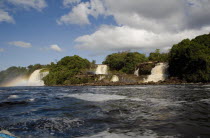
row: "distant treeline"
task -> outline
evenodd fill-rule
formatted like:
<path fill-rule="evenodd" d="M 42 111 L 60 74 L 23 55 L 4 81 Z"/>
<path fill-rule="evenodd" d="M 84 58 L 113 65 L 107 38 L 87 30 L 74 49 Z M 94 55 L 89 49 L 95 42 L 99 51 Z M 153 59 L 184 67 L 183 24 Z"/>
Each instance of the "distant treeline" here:
<path fill-rule="evenodd" d="M 127 51 L 123 52 L 115 53 L 108 55 L 103 63 L 108 65 L 110 70 L 116 72 L 129 74 L 133 74 L 135 70 L 141 63 L 150 62 L 169 62 L 169 75 L 176 78 L 190 82 L 210 82 L 210 34 L 209 34 L 199 36 L 192 40 L 186 39 L 177 44 L 173 45 L 172 49 L 167 53 L 161 53 L 159 49 L 157 49 L 148 56 L 144 54 L 137 52 L 133 52 Z M 87 60 L 76 55 L 74 56 L 68 56 L 63 58 L 56 63 L 52 63 L 49 65 L 42 65 L 38 64 L 34 65 L 31 65 L 26 68 L 20 67 L 12 67 L 0 72 L 0 83 L 5 80 L 8 76 L 16 76 L 24 74 L 28 75 L 32 73 L 34 70 L 42 68 L 48 68 L 50 72 L 44 79 L 45 85 L 63 85 L 85 83 L 92 81 L 94 79 L 82 76 L 82 74 L 95 67 L 95 61 L 91 62 Z M 148 66 L 144 68 L 149 68 Z"/>

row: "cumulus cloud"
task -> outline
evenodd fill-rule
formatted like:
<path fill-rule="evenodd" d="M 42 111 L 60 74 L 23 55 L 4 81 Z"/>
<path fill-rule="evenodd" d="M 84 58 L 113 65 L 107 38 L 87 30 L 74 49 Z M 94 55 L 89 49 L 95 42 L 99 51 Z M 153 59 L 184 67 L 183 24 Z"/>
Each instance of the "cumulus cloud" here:
<path fill-rule="evenodd" d="M 45 1 L 46 0 L 8 0 L 6 1 L 16 6 L 20 6 L 26 9 L 34 8 L 35 9 L 39 11 L 40 11 L 44 8 L 48 6 L 47 5 Z"/>
<path fill-rule="evenodd" d="M 210 0 L 141 0 L 134 0 L 130 1 L 126 0 L 120 0 L 120 2 L 112 0 L 91 0 L 88 2 L 81 2 L 74 6 L 70 12 L 66 15 L 62 16 L 58 21 L 59 24 L 91 24 L 89 17 L 92 16 L 96 18 L 100 15 L 107 16 L 112 16 L 114 20 L 117 24 L 116 26 L 105 26 L 103 25 L 93 33 L 88 35 L 80 36 L 75 39 L 77 49 L 85 49 L 94 51 L 100 51 L 109 50 L 114 51 L 126 49 L 136 49 L 146 51 L 150 51 L 159 48 L 165 50 L 170 48 L 173 44 L 177 43 L 183 39 L 187 38 L 191 38 L 205 33 L 209 33 L 210 29 Z"/>
<path fill-rule="evenodd" d="M 55 45 L 51 45 L 50 48 L 50 49 L 58 52 L 62 52 L 63 51 L 58 45 L 54 44 Z"/>
<path fill-rule="evenodd" d="M 73 4 L 78 3 L 82 0 L 63 0 L 63 5 L 64 7 L 68 7 Z"/>
<path fill-rule="evenodd" d="M 193 30 L 183 31 L 178 33 L 164 32 L 160 34 L 149 31 L 142 29 L 130 28 L 132 27 L 126 26 L 117 27 L 111 26 L 103 26 L 98 30 L 94 33 L 89 35 L 86 35 L 79 37 L 75 40 L 78 44 L 77 43 L 76 48 L 86 50 L 92 50 L 93 52 L 108 51 L 133 50 L 141 50 L 146 52 L 150 52 L 155 50 L 157 48 L 161 48 L 159 49 L 165 50 L 169 49 L 172 45 L 186 38 L 192 38 L 196 36 L 201 34 L 206 33 L 210 30 L 210 25 L 209 27 L 205 27 L 200 30 Z"/>
<path fill-rule="evenodd" d="M 9 13 L 0 9 L 0 22 L 4 22 L 13 23 L 15 22 L 12 16 L 9 15 Z"/>
<path fill-rule="evenodd" d="M 78 25 L 88 24 L 90 23 L 88 17 L 88 15 L 89 11 L 87 7 L 88 7 L 89 3 L 88 2 L 86 3 L 82 3 L 73 8 L 72 11 L 67 14 L 62 16 L 58 21 L 57 19 L 57 23 L 61 25 L 62 24 L 80 24 Z"/>
<path fill-rule="evenodd" d="M 116 1 L 110 0 L 101 0 L 104 1 L 104 5 L 109 13 L 110 16 L 111 14 L 119 25 L 125 25 L 136 28 L 140 29 L 144 29 L 157 32 L 169 31 L 173 32 L 174 31 L 181 31 L 187 29 L 199 29 L 210 24 L 210 1 L 208 0 L 151 0 L 131 0 L 133 1 L 122 0 L 116 4 Z"/>
<path fill-rule="evenodd" d="M 32 47 L 31 43 L 29 43 L 21 41 L 12 41 L 14 42 L 9 42 L 9 44 L 15 46 L 24 48 L 28 48 Z"/>
<path fill-rule="evenodd" d="M 72 11 L 71 11 L 67 14 L 62 16 L 58 21 L 57 19 L 57 23 L 61 25 L 62 24 L 67 24 L 65 25 L 72 24 L 77 24 L 79 25 L 90 24 L 89 17 L 90 16 L 92 16 L 96 18 L 99 16 L 97 15 L 104 14 L 105 12 L 105 10 L 103 4 L 101 0 L 92 0 L 89 2 L 82 2 L 77 5 L 74 7 L 73 7 Z"/>
<path fill-rule="evenodd" d="M 2 48 L 0 48 L 0 52 L 4 52 L 4 49 Z"/>

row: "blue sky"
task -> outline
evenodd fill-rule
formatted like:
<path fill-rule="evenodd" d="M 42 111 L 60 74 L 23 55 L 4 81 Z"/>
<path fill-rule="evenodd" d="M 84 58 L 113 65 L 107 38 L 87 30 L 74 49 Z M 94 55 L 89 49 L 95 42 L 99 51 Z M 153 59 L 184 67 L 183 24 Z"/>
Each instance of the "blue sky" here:
<path fill-rule="evenodd" d="M 186 0 L 181 1 L 173 0 L 156 0 L 155 2 L 151 0 L 122 0 L 120 1 L 106 0 L 23 0 L 2 0 L 0 3 L 0 70 L 5 69 L 11 66 L 26 66 L 37 63 L 46 64 L 60 59 L 65 56 L 79 55 L 90 60 L 90 61 L 95 59 L 98 64 L 102 62 L 107 54 L 120 51 L 127 50 L 137 51 L 147 53 L 159 48 L 163 51 L 167 51 L 174 44 L 185 38 L 192 38 L 198 35 L 210 32 L 210 18 L 208 18 L 210 14 L 210 2 L 205 0 L 196 1 L 194 0 L 190 1 Z"/>
<path fill-rule="evenodd" d="M 102 23 L 107 24 L 113 24 L 114 22 L 110 18 L 106 18 L 106 19 L 102 17 L 98 20 L 92 19 L 94 23 L 89 25 L 74 25 L 76 24 L 68 25 L 59 25 L 55 22 L 61 16 L 70 11 L 70 8 L 64 8 L 62 4 L 62 0 L 50 0 L 46 1 L 48 6 L 41 11 L 31 8 L 26 10 L 20 7 L 16 9 L 10 9 L 12 10 L 11 14 L 16 23 L 0 22 L 0 48 L 4 49 L 4 51 L 0 53 L 0 69 L 4 69 L 10 66 L 26 66 L 37 63 L 46 64 L 53 62 L 60 59 L 65 56 L 71 56 L 76 54 L 81 56 L 90 60 L 96 59 L 99 63 L 104 60 L 104 56 L 93 56 L 89 51 L 85 51 L 77 49 L 73 46 L 75 45 L 74 41 L 78 36 L 93 33 Z M 20 41 L 29 43 L 33 46 L 29 48 L 24 48 L 16 46 L 10 45 L 9 42 L 13 42 L 15 41 Z M 53 50 L 47 48 L 54 44 L 58 45 L 62 50 L 62 52 L 60 52 Z M 10 6 L 7 7 L 10 8 Z"/>

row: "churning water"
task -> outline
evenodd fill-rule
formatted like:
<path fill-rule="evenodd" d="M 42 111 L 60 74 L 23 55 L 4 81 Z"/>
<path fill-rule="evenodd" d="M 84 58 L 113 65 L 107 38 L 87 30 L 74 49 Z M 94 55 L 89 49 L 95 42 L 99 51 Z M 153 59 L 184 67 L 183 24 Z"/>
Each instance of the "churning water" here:
<path fill-rule="evenodd" d="M 37 138 L 67 138 L 71 137 L 112 138 L 149 137 L 149 138 L 164 137 L 187 137 L 191 138 L 196 137 L 205 138 L 210 137 L 210 85 L 179 85 L 145 86 L 117 86 L 113 87 L 109 86 L 97 87 L 88 86 L 80 87 L 16 87 L 0 88 L 0 129 L 8 131 L 19 137 L 24 138 L 34 137 Z"/>

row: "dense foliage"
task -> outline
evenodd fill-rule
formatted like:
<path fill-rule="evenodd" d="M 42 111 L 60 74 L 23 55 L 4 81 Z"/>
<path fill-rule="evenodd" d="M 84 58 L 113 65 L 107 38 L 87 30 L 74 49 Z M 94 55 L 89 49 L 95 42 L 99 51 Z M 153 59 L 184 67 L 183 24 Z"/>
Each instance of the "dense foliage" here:
<path fill-rule="evenodd" d="M 152 63 L 147 62 L 142 64 L 141 64 L 138 66 L 139 70 L 139 75 L 150 75 L 151 73 L 152 67 L 153 69 L 156 65 L 156 62 L 150 62 Z"/>
<path fill-rule="evenodd" d="M 28 71 L 27 68 L 23 67 L 18 67 L 12 66 L 14 67 L 11 67 L 5 70 L 0 72 L 0 85 L 2 85 L 4 83 L 8 82 L 13 79 L 17 77 L 26 75 Z"/>
<path fill-rule="evenodd" d="M 90 62 L 86 59 L 84 59 L 76 55 L 74 56 L 69 56 L 62 58 L 59 62 L 58 60 L 57 64 L 51 63 L 50 67 L 50 71 L 48 75 L 43 79 L 46 85 L 60 85 L 75 84 L 87 82 L 87 78 L 76 77 L 82 70 L 90 68 Z"/>
<path fill-rule="evenodd" d="M 133 74 L 134 71 L 136 66 L 140 63 L 147 61 L 147 59 L 145 55 L 143 54 L 141 54 L 137 52 L 124 52 L 120 53 L 114 53 L 110 55 L 107 56 L 105 62 L 104 60 L 103 64 L 107 64 L 110 68 L 112 70 L 121 71 L 128 74 Z"/>
<path fill-rule="evenodd" d="M 189 82 L 210 82 L 210 34 L 206 35 L 203 35 L 199 36 L 192 40 L 186 39 L 177 44 L 173 46 L 170 52 L 169 59 L 169 72 L 171 76 L 180 78 Z"/>
<path fill-rule="evenodd" d="M 168 62 L 168 53 L 160 53 L 160 49 L 156 49 L 156 51 L 151 53 L 150 52 L 149 58 L 148 56 L 149 61 L 153 61 L 164 62 Z"/>

